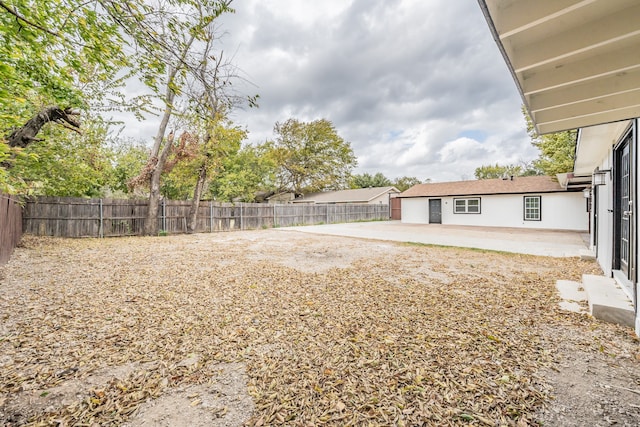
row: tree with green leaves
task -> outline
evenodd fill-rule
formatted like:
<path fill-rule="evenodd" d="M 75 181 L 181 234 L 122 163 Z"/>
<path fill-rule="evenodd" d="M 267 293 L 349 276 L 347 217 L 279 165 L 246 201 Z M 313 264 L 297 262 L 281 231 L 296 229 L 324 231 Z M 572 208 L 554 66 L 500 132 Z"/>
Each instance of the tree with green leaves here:
<path fill-rule="evenodd" d="M 99 0 L 107 4 L 106 9 L 111 16 L 118 19 L 126 34 L 134 43 L 135 51 L 133 67 L 163 106 L 161 118 L 146 166 L 139 177 L 132 181 L 138 183 L 146 182 L 149 193 L 148 213 L 145 223 L 145 234 L 150 235 L 156 234 L 158 225 L 157 217 L 161 191 L 161 178 L 168 158 L 174 148 L 177 131 L 167 133 L 170 121 L 174 120 L 174 128 L 180 125 L 175 119 L 186 114 L 188 121 L 199 115 L 206 121 L 216 116 L 218 107 L 222 104 L 230 90 L 229 75 L 224 76 L 219 71 L 225 64 L 213 49 L 218 40 L 215 28 L 215 20 L 224 13 L 233 12 L 230 6 L 231 0 L 182 0 L 145 2 L 137 9 L 128 8 L 113 0 Z M 178 101 L 188 109 L 186 113 L 177 109 Z M 197 108 L 203 105 L 206 107 L 201 111 Z M 200 103 L 198 99 L 204 99 L 206 103 Z M 204 135 L 196 135 L 197 140 Z"/>
<path fill-rule="evenodd" d="M 497 163 L 494 165 L 483 165 L 475 169 L 474 175 L 476 179 L 480 180 L 485 179 L 496 179 L 503 178 L 511 176 L 520 176 L 522 172 L 522 167 L 518 165 L 513 164 L 505 165 L 501 165 Z"/>
<path fill-rule="evenodd" d="M 337 190 L 347 188 L 352 169 L 356 166 L 357 161 L 349 142 L 340 137 L 332 123 L 324 118 L 310 122 L 304 122 L 294 119 L 290 119 L 282 123 L 276 123 L 274 130 L 276 137 L 273 142 L 272 155 L 277 167 L 277 180 L 279 189 L 301 194 L 326 190 Z"/>
<path fill-rule="evenodd" d="M 417 177 L 411 177 L 405 176 L 396 178 L 392 181 L 379 172 L 373 175 L 366 173 L 357 175 L 353 175 L 350 182 L 351 188 L 369 188 L 393 186 L 402 192 L 415 185 L 422 183 Z"/>
<path fill-rule="evenodd" d="M 80 197 L 101 197 L 110 184 L 113 171 L 112 152 L 104 142 L 108 139 L 108 124 L 98 119 L 84 122 L 82 134 L 69 134 L 59 127 L 51 127 L 42 132 L 46 139 L 46 143 L 37 143 L 18 149 L 19 154 L 13 157 L 10 172 L 13 182 L 20 187 L 22 193 L 33 195 Z"/>
<path fill-rule="evenodd" d="M 242 146 L 238 152 L 224 158 L 222 170 L 210 184 L 210 193 L 212 198 L 220 201 L 231 202 L 235 201 L 254 202 L 258 194 L 270 195 L 276 192 L 276 175 L 277 171 L 275 160 L 272 155 L 272 147 L 269 142 L 253 146 L 249 144 Z"/>
<path fill-rule="evenodd" d="M 474 175 L 476 179 L 496 179 L 514 176 L 527 176 L 542 175 L 543 173 L 541 170 L 537 169 L 534 162 L 527 162 L 521 161 L 520 164 L 513 164 L 501 165 L 497 163 L 494 165 L 483 165 L 475 169 Z"/>
<path fill-rule="evenodd" d="M 2 0 L 0 4 L 0 78 L 3 83 L 0 89 L 0 137 L 11 147 L 25 147 L 34 142 L 39 142 L 38 133 L 47 123 L 56 123 L 77 132 L 80 127 L 79 116 L 81 111 L 87 111 L 91 102 L 109 95 L 104 91 L 91 90 L 99 82 L 113 82 L 113 76 L 128 64 L 125 48 L 126 43 L 122 36 L 119 25 L 106 13 L 100 0 L 61 0 L 54 3 L 43 0 L 24 1 Z M 97 99 L 89 99 L 88 93 Z"/>
<path fill-rule="evenodd" d="M 423 182 L 416 177 L 412 177 L 405 176 L 397 178 L 393 181 L 393 186 L 397 188 L 398 190 L 402 192 L 414 186 L 422 183 Z M 430 182 L 429 178 L 426 182 Z"/>
<path fill-rule="evenodd" d="M 94 138 L 95 125 L 100 118 L 90 113 L 91 108 L 111 98 L 119 82 L 114 76 L 128 64 L 124 40 L 119 26 L 105 11 L 99 0 L 62 0 L 55 2 L 40 0 L 24 1 L 0 0 L 0 78 L 3 82 L 0 89 L 0 188 L 10 192 L 30 192 L 51 194 L 60 189 L 60 195 L 93 195 L 103 179 L 96 176 L 102 172 L 91 167 L 102 167 L 98 161 L 85 162 L 82 152 L 96 150 Z M 87 135 L 81 135 L 81 121 L 88 123 Z M 74 176 L 81 182 L 76 183 L 68 182 Z M 56 160 L 57 165 L 43 164 Z M 81 146 L 86 141 L 90 146 Z M 57 184 L 54 175 L 60 178 Z"/>
<path fill-rule="evenodd" d="M 0 77 L 4 80 L 0 92 L 0 143 L 7 144 L 2 150 L 2 167 L 10 168 L 22 149 L 36 142 L 45 144 L 47 135 L 42 133 L 52 123 L 80 134 L 81 130 L 81 116 L 86 118 L 93 108 L 111 108 L 113 103 L 138 113 L 148 105 L 149 97 L 144 96 L 128 100 L 118 91 L 119 85 L 130 76 L 138 76 L 164 104 L 162 121 L 155 139 L 151 159 L 164 160 L 169 148 L 162 154 L 159 147 L 168 139 L 164 134 L 173 110 L 176 96 L 182 94 L 188 74 L 195 80 L 206 77 L 201 66 L 201 55 L 191 55 L 191 47 L 207 45 L 214 19 L 229 10 L 230 1 L 198 0 L 61 0 L 54 3 L 42 0 L 28 1 L 0 0 Z M 159 177 L 150 174 L 151 191 L 157 190 Z M 151 172 L 161 172 L 160 168 L 151 168 Z"/>
<path fill-rule="evenodd" d="M 211 180 L 219 176 L 224 166 L 224 159 L 231 158 L 236 155 L 240 148 L 243 140 L 246 139 L 247 132 L 239 127 L 233 125 L 230 121 L 214 117 L 212 122 L 208 123 L 204 136 L 204 140 L 200 143 L 193 162 L 197 170 L 192 199 L 192 204 L 189 213 L 187 228 L 189 232 L 195 231 L 199 204 L 201 197 L 205 190 L 205 186 Z"/>
<path fill-rule="evenodd" d="M 549 134 L 542 135 L 538 135 L 531 119 L 523 105 L 522 109 L 527 125 L 527 130 L 531 139 L 532 145 L 539 149 L 539 157 L 533 163 L 534 167 L 547 175 L 555 177 L 556 174 L 569 172 L 573 170 L 575 158 L 575 153 L 577 137 L 577 130 L 571 130 Z"/>
<path fill-rule="evenodd" d="M 131 197 L 135 195 L 134 191 L 129 185 L 130 181 L 139 174 L 146 164 L 149 156 L 149 147 L 142 141 L 130 139 L 118 139 L 113 142 L 109 148 L 112 154 L 113 166 L 109 187 L 108 189 L 110 197 Z"/>
<path fill-rule="evenodd" d="M 379 172 L 374 175 L 367 173 L 359 174 L 351 176 L 350 184 L 351 188 L 355 189 L 360 188 L 370 188 L 392 186 L 392 181 Z"/>

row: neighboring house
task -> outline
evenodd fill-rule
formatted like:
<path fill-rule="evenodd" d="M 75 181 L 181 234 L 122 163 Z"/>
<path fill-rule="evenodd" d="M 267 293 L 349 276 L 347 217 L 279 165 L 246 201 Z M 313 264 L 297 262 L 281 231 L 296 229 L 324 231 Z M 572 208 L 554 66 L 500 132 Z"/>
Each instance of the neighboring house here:
<path fill-rule="evenodd" d="M 351 203 L 370 204 L 389 204 L 390 195 L 400 193 L 400 191 L 392 186 L 387 187 L 377 187 L 345 190 L 311 193 L 298 198 L 291 202 L 296 203 L 333 204 L 347 204 Z"/>
<path fill-rule="evenodd" d="M 538 133 L 543 134 L 579 128 L 574 172 L 566 177 L 569 184 L 578 180 L 591 182 L 591 244 L 604 271 L 622 285 L 633 302 L 636 334 L 640 334 L 640 313 L 638 306 L 639 208 L 638 137 L 640 108 L 640 2 L 602 0 L 574 1 L 541 0 L 535 1 L 479 0 L 479 4 L 520 92 L 525 105 Z"/>
<path fill-rule="evenodd" d="M 582 191 L 569 191 L 548 176 L 532 176 L 528 177 L 512 177 L 505 179 L 495 179 L 419 184 L 400 194 L 402 209 L 402 223 L 432 223 L 458 225 L 573 230 L 587 231 L 589 225 L 588 206 Z"/>
<path fill-rule="evenodd" d="M 276 204 L 291 203 L 295 198 L 295 194 L 291 192 L 280 192 L 282 193 L 277 193 L 272 195 L 272 196 L 266 198 L 267 202 L 271 204 Z"/>

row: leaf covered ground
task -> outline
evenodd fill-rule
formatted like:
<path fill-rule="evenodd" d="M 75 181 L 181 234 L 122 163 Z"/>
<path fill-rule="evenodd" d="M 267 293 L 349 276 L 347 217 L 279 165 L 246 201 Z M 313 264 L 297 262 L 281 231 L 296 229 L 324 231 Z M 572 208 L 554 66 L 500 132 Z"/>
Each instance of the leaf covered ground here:
<path fill-rule="evenodd" d="M 0 423 L 7 425 L 142 425 L 163 402 L 178 416 L 177 402 L 183 402 L 185 425 L 396 425 L 400 426 L 433 425 L 538 425 L 553 418 L 559 376 L 568 357 L 583 354 L 605 374 L 624 372 L 623 386 L 610 383 L 608 393 L 629 391 L 629 399 L 640 397 L 640 351 L 632 331 L 559 310 L 556 279 L 579 280 L 583 273 L 599 273 L 596 264 L 582 261 L 311 235 L 281 229 L 231 233 L 165 237 L 76 240 L 25 237 L 9 263 L 0 269 Z M 630 402 L 619 417 L 619 426 L 640 418 L 640 406 Z M 177 425 L 167 414 L 155 419 L 157 425 Z M 586 420 L 597 426 L 605 410 Z"/>

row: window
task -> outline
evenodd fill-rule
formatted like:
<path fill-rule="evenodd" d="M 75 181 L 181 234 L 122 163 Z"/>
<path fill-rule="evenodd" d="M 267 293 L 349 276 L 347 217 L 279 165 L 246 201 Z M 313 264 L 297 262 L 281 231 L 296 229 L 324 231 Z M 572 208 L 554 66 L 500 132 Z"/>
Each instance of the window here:
<path fill-rule="evenodd" d="M 480 214 L 481 212 L 480 198 L 465 198 L 463 199 L 454 199 L 454 214 Z"/>
<path fill-rule="evenodd" d="M 541 196 L 524 196 L 524 221 L 541 221 Z"/>

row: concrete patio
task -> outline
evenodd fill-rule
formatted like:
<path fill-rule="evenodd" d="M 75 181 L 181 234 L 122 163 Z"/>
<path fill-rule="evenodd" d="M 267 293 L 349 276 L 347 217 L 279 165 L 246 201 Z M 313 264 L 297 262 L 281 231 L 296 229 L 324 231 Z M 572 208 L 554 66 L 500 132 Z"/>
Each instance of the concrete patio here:
<path fill-rule="evenodd" d="M 474 248 L 555 257 L 583 257 L 587 249 L 588 234 L 575 231 L 561 231 L 512 228 L 459 226 L 435 224 L 407 224 L 396 221 L 378 221 L 293 227 L 279 228 L 283 231 L 297 231 L 309 233 L 344 236 L 382 240 Z"/>

